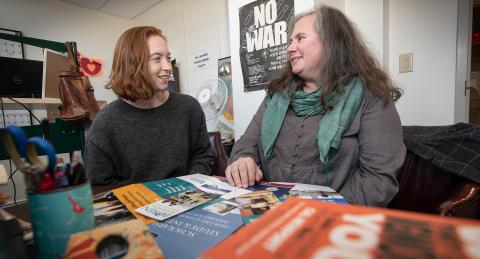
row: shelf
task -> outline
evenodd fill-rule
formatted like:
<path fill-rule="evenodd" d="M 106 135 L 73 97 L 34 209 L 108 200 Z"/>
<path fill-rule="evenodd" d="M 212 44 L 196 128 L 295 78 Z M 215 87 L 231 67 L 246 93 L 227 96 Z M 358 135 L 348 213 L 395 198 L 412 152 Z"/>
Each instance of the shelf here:
<path fill-rule="evenodd" d="M 56 109 L 63 104 L 59 98 L 12 98 L 15 100 L 25 105 L 31 109 L 45 109 L 54 108 Z M 10 110 L 14 110 L 23 109 L 19 104 L 11 100 L 12 99 L 2 97 L 4 105 L 4 109 Z M 102 108 L 106 105 L 106 100 L 97 100 L 99 107 Z"/>
<path fill-rule="evenodd" d="M 61 100 L 58 98 L 11 98 L 23 104 L 61 104 Z M 17 103 L 7 98 L 3 98 L 4 102 L 5 103 L 12 104 Z"/>
<path fill-rule="evenodd" d="M 32 109 L 45 109 L 50 107 L 56 107 L 62 104 L 61 100 L 58 98 L 12 98 L 15 100 L 23 104 Z M 8 98 L 2 98 L 3 102 L 5 106 L 4 108 L 9 110 L 14 109 L 21 109 L 21 107 L 22 106 Z"/>

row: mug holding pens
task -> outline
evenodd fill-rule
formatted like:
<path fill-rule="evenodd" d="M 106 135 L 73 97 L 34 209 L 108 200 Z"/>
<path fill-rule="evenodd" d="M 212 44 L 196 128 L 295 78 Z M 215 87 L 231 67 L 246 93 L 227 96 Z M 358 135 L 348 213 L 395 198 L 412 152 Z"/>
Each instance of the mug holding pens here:
<path fill-rule="evenodd" d="M 69 163 L 58 163 L 54 147 L 46 140 L 40 137 L 32 137 L 28 139 L 22 129 L 13 125 L 0 129 L 1 140 L 7 152 L 16 165 L 24 174 L 27 187 L 29 211 L 32 225 L 37 256 L 41 258 L 63 257 L 66 244 L 70 235 L 77 232 L 88 230 L 94 228 L 94 220 L 92 206 L 92 193 L 80 155 L 74 153 Z M 47 156 L 46 163 L 40 160 L 37 149 Z"/>

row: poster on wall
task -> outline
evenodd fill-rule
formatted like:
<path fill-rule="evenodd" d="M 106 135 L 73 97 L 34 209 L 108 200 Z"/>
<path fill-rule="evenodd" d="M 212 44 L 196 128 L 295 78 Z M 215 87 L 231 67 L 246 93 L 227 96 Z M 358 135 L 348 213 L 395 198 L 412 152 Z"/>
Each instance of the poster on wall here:
<path fill-rule="evenodd" d="M 218 78 L 225 82 L 227 89 L 227 99 L 225 107 L 223 113 L 218 118 L 219 123 L 217 125 L 217 129 L 221 134 L 223 139 L 227 141 L 234 139 L 234 123 L 233 106 L 232 83 L 232 79 L 231 58 L 227 57 L 218 60 Z"/>
<path fill-rule="evenodd" d="M 288 44 L 288 25 L 290 21 L 294 16 L 294 0 L 258 0 L 239 8 L 240 42 L 239 52 L 245 92 L 261 90 L 267 87 L 274 75 L 287 66 L 288 61 L 286 51 Z"/>

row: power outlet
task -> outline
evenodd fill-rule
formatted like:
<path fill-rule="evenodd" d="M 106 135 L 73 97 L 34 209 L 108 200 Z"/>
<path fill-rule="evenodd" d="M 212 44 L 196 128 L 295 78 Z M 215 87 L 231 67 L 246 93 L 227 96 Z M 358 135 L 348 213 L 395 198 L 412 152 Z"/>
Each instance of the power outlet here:
<path fill-rule="evenodd" d="M 28 112 L 24 112 L 14 111 L 4 110 L 4 116 L 1 116 L 1 112 L 0 115 L 0 125 L 1 127 L 6 126 L 13 124 L 17 126 L 29 126 L 31 125 L 30 116 Z M 5 118 L 5 122 L 4 124 L 4 120 Z"/>
<path fill-rule="evenodd" d="M 411 51 L 410 53 L 406 53 L 402 54 L 399 55 L 399 73 L 402 73 L 413 72 L 413 54 Z"/>

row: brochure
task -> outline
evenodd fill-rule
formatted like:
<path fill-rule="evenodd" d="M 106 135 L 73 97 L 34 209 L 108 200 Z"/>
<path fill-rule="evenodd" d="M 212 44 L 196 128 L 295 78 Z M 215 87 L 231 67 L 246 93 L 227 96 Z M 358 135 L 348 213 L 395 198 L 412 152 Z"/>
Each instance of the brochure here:
<path fill-rule="evenodd" d="M 107 192 L 95 196 L 93 202 L 93 208 L 95 219 L 95 224 L 97 227 L 103 225 L 125 221 L 136 218 L 125 205 L 117 198 L 113 192 Z"/>
<path fill-rule="evenodd" d="M 280 200 L 283 201 L 287 198 L 291 197 L 295 197 L 305 199 L 311 199 L 334 203 L 349 204 L 342 196 L 334 190 L 329 187 L 325 186 L 314 185 L 306 184 L 296 184 L 287 194 L 282 196 Z"/>
<path fill-rule="evenodd" d="M 307 200 L 295 198 L 291 198 L 282 203 L 259 219 L 244 227 L 216 246 L 205 252 L 199 257 L 204 259 L 237 258 L 262 258 L 266 259 L 273 258 L 384 258 L 480 258 L 480 222 L 475 220 L 469 220 L 450 217 L 445 217 L 409 212 L 349 205 L 327 203 L 316 200 Z"/>
<path fill-rule="evenodd" d="M 244 223 L 249 223 L 257 219 L 265 213 L 274 207 L 280 200 L 275 196 L 273 192 L 265 190 L 260 190 L 262 191 L 257 191 L 242 195 L 233 199 L 239 204 L 239 207 Z"/>
<path fill-rule="evenodd" d="M 232 234 L 243 225 L 242 218 L 236 204 L 218 198 L 199 206 L 174 217 L 149 225 L 150 230 L 155 239 L 167 258 L 176 258 L 189 259 L 197 258 L 201 253 L 217 244 Z"/>
<path fill-rule="evenodd" d="M 196 174 L 175 178 L 171 178 L 139 184 L 132 184 L 110 191 L 111 208 L 107 210 L 99 199 L 96 203 L 98 222 L 107 222 L 107 212 L 122 208 L 124 218 L 116 215 L 111 221 L 130 219 L 136 217 L 147 223 L 150 231 L 167 258 L 197 258 L 204 251 L 213 247 L 236 231 L 246 223 L 256 220 L 273 208 L 289 197 L 299 197 L 313 199 L 323 197 L 322 194 L 330 196 L 332 202 L 343 202 L 331 188 L 311 185 L 302 185 L 291 183 L 279 183 L 261 182 L 254 186 L 247 189 L 238 188 L 228 185 L 225 178 L 215 177 Z M 119 202 L 124 205 L 121 208 Z"/>
<path fill-rule="evenodd" d="M 148 217 L 161 221 L 179 214 L 191 209 L 204 203 L 213 200 L 221 195 L 209 193 L 203 191 L 197 190 L 191 190 L 193 191 L 183 192 L 165 199 L 152 203 L 136 209 L 136 212 Z"/>

